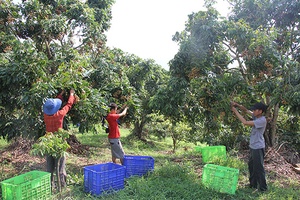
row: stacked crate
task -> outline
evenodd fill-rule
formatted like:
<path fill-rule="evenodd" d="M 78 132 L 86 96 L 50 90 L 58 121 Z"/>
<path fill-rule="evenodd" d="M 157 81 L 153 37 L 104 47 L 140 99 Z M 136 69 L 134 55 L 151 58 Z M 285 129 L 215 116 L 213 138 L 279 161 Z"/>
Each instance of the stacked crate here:
<path fill-rule="evenodd" d="M 154 159 L 149 156 L 135 156 L 125 155 L 124 160 L 124 164 L 120 165 L 113 163 L 109 163 L 93 165 L 84 167 L 84 188 L 85 192 L 89 193 L 95 196 L 103 195 L 101 194 L 105 193 L 109 193 L 124 189 L 124 184 L 125 178 L 128 178 L 132 176 L 142 176 L 154 170 Z"/>
<path fill-rule="evenodd" d="M 213 164 L 214 162 L 227 159 L 226 154 L 226 147 L 222 145 L 218 146 L 208 146 L 204 147 L 196 146 L 195 149 L 196 151 L 201 153 L 202 155 L 202 159 L 203 163 L 208 163 L 204 166 L 202 174 L 202 183 L 209 188 L 210 188 L 222 193 L 235 194 L 238 182 L 239 171 L 238 169 L 230 168 Z"/>

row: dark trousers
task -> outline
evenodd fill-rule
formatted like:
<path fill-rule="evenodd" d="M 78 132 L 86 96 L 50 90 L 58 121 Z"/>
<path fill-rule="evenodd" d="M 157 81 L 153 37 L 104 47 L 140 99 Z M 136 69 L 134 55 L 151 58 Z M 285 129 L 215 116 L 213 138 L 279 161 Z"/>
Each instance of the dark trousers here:
<path fill-rule="evenodd" d="M 66 178 L 67 176 L 65 166 L 66 162 L 66 158 L 64 156 L 59 159 L 60 158 L 55 158 L 52 156 L 48 156 L 50 155 L 46 156 L 47 166 L 47 172 L 51 173 L 51 182 L 54 187 L 54 172 L 55 172 L 58 161 L 60 160 L 59 167 L 59 174 L 56 175 L 60 177 L 60 179 L 62 188 L 66 186 Z"/>
<path fill-rule="evenodd" d="M 249 179 L 250 183 L 250 187 L 257 188 L 259 185 L 259 189 L 262 191 L 266 191 L 267 190 L 267 186 L 266 182 L 264 166 L 264 157 L 265 153 L 264 148 L 262 149 L 251 149 L 250 147 L 250 154 L 249 158 L 248 167 L 250 175 Z"/>

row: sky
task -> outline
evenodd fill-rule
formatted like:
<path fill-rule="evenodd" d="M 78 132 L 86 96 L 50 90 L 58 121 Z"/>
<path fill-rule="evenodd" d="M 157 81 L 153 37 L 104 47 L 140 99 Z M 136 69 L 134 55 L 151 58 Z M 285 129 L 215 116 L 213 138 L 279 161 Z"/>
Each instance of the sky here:
<path fill-rule="evenodd" d="M 111 27 L 106 33 L 108 46 L 117 48 L 145 59 L 153 59 L 158 64 L 167 70 L 169 69 L 168 63 L 175 55 L 178 51 L 179 47 L 172 39 L 176 32 L 180 32 L 184 30 L 186 21 L 188 20 L 188 15 L 201 10 L 205 10 L 204 5 L 204 0 L 116 0 L 112 8 L 112 14 Z M 228 3 L 224 0 L 215 0 L 218 2 L 216 7 L 222 16 L 226 16 L 228 12 Z M 21 0 L 13 0 L 13 2 L 21 2 Z"/>
<path fill-rule="evenodd" d="M 172 39 L 172 37 L 177 31 L 180 32 L 184 30 L 186 21 L 188 20 L 188 15 L 201 10 L 205 10 L 203 6 L 204 0 L 116 0 L 115 4 L 112 7 L 112 17 L 111 26 L 107 33 L 107 46 L 112 47 L 119 48 L 125 52 L 135 55 L 144 59 L 152 59 L 164 68 L 168 70 L 169 68 L 168 62 L 172 59 L 178 51 L 179 47 Z M 228 12 L 228 4 L 223 0 L 218 0 L 217 9 L 221 14 L 221 15 L 226 16 Z"/>

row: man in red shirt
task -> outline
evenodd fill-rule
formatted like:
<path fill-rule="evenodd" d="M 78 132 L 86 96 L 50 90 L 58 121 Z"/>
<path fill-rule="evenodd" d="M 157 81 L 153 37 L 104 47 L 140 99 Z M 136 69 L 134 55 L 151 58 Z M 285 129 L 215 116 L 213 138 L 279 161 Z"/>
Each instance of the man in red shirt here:
<path fill-rule="evenodd" d="M 122 113 L 118 114 L 117 111 L 117 105 L 114 103 L 112 103 L 108 106 L 110 107 L 110 111 L 106 118 L 107 122 L 108 120 L 109 127 L 109 131 L 108 138 L 111 146 L 112 162 L 115 163 L 117 158 L 120 159 L 121 164 L 123 165 L 124 152 L 120 139 L 120 133 L 117 120 L 122 116 L 126 115 L 128 107 L 125 108 Z"/>
<path fill-rule="evenodd" d="M 70 110 L 72 106 L 75 102 L 75 95 L 74 97 L 75 91 L 71 88 L 69 98 L 67 104 L 62 107 L 62 109 L 60 109 L 62 104 L 63 99 L 62 94 L 63 96 L 64 91 L 61 92 L 57 97 L 58 98 L 51 98 L 46 101 L 43 106 L 44 117 L 44 121 L 46 126 L 46 132 L 51 132 L 55 134 L 58 130 L 58 129 L 63 128 L 63 122 L 64 118 L 66 115 Z M 47 171 L 51 173 L 51 178 L 52 184 L 54 183 L 54 179 L 53 174 L 55 170 L 56 163 L 58 162 L 59 158 L 55 158 L 51 155 L 47 155 L 46 157 L 47 165 Z M 60 158 L 60 165 L 59 174 L 61 182 L 62 187 L 66 187 L 66 178 L 67 176 L 65 166 L 66 160 L 65 156 L 64 156 Z"/>

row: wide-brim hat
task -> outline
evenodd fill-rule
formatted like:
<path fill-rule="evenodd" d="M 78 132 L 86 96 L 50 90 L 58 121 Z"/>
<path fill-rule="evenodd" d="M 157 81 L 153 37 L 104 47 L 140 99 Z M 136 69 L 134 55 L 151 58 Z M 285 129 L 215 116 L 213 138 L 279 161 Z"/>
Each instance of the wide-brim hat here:
<path fill-rule="evenodd" d="M 49 98 L 51 99 L 46 99 L 48 100 L 44 103 L 43 108 L 43 112 L 47 115 L 52 115 L 54 114 L 60 109 L 62 102 L 60 99 L 56 98 Z"/>

